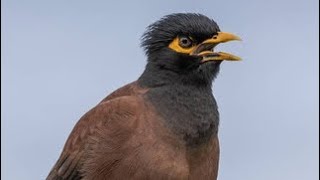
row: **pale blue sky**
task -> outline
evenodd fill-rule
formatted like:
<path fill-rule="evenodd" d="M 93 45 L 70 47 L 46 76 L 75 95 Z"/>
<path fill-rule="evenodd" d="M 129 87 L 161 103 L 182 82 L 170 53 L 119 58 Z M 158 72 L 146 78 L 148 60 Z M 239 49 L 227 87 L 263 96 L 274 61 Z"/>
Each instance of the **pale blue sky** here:
<path fill-rule="evenodd" d="M 319 77 L 319 33 L 319 0 L 289 0 L 193 1 L 188 0 L 180 1 L 165 0 L 153 1 L 96 1 L 72 0 L 68 1 L 58 0 L 53 1 L 33 0 L 2 0 L 1 59 L 2 110 L 1 155 L 2 172 L 1 177 L 5 180 L 39 180 L 44 179 L 58 157 L 67 137 L 74 125 L 82 115 L 115 89 L 138 78 L 143 71 L 146 59 L 139 45 L 139 39 L 147 25 L 167 14 L 177 12 L 193 12 L 202 13 L 216 20 L 223 31 L 236 33 L 244 39 L 243 43 L 230 43 L 217 48 L 243 57 L 243 62 L 223 62 L 219 76 L 214 84 L 214 93 L 219 105 L 221 120 L 220 130 L 221 156 L 219 180 L 315 180 L 319 178 L 319 144 L 318 140 L 319 126 Z"/>

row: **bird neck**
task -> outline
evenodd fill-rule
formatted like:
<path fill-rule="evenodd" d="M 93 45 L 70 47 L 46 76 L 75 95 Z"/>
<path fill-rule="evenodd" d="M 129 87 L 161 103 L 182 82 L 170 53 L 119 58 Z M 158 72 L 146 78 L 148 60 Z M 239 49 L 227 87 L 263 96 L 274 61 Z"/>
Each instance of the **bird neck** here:
<path fill-rule="evenodd" d="M 151 88 L 166 85 L 178 85 L 202 87 L 208 87 L 210 90 L 212 85 L 213 80 L 218 72 L 219 67 L 211 66 L 205 66 L 197 71 L 195 70 L 191 70 L 188 73 L 179 71 L 173 68 L 168 67 L 163 65 L 149 62 L 146 66 L 145 70 L 138 80 L 139 84 L 143 87 Z"/>
<path fill-rule="evenodd" d="M 177 81 L 176 73 L 172 71 L 165 70 L 161 70 L 161 67 L 157 67 L 148 63 L 146 66 L 145 70 L 138 80 L 138 82 L 142 87 L 146 87 L 148 88 L 161 86 L 167 84 L 171 84 Z"/>
<path fill-rule="evenodd" d="M 212 93 L 211 84 L 192 84 L 177 82 L 175 81 L 181 80 L 172 73 L 170 72 L 161 73 L 158 71 L 155 75 L 149 69 L 139 78 L 138 82 L 140 86 L 148 88 L 149 90 L 146 94 L 146 99 L 154 106 L 158 113 L 162 118 L 165 124 L 185 142 L 189 146 L 196 146 L 209 141 L 218 130 L 219 118 L 216 101 L 215 100 Z"/>

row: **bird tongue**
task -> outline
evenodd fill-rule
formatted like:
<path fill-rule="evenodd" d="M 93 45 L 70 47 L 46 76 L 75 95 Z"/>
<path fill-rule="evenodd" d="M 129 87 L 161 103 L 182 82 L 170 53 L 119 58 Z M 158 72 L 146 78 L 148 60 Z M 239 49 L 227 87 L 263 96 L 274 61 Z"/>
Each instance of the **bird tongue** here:
<path fill-rule="evenodd" d="M 197 55 L 203 52 L 213 52 L 213 48 L 218 44 L 207 43 L 203 43 L 205 44 L 200 44 L 192 53 L 192 55 Z"/>

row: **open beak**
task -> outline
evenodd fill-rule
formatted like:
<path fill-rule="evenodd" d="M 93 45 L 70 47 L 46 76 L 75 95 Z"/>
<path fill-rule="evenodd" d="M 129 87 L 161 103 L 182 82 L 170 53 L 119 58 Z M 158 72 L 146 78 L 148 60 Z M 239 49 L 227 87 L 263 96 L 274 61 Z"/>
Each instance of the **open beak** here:
<path fill-rule="evenodd" d="M 201 56 L 202 58 L 202 62 L 204 63 L 210 61 L 219 61 L 226 60 L 233 61 L 237 61 L 241 60 L 241 58 L 237 56 L 228 53 L 222 52 L 214 52 L 214 47 L 220 43 L 223 43 L 236 40 L 241 41 L 241 39 L 237 36 L 230 33 L 222 32 L 218 32 L 218 34 L 209 39 L 206 40 L 199 44 L 191 54 L 192 55 Z"/>

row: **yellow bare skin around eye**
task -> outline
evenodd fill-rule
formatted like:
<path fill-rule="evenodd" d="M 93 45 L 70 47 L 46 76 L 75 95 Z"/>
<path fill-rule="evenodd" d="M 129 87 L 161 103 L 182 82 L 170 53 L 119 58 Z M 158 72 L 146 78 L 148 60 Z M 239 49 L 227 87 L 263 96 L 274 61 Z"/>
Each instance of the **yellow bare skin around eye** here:
<path fill-rule="evenodd" d="M 177 37 L 169 44 L 169 48 L 170 48 L 175 51 L 179 53 L 190 54 L 191 54 L 196 47 L 194 44 L 192 47 L 188 48 L 184 48 L 179 45 L 179 37 Z"/>

